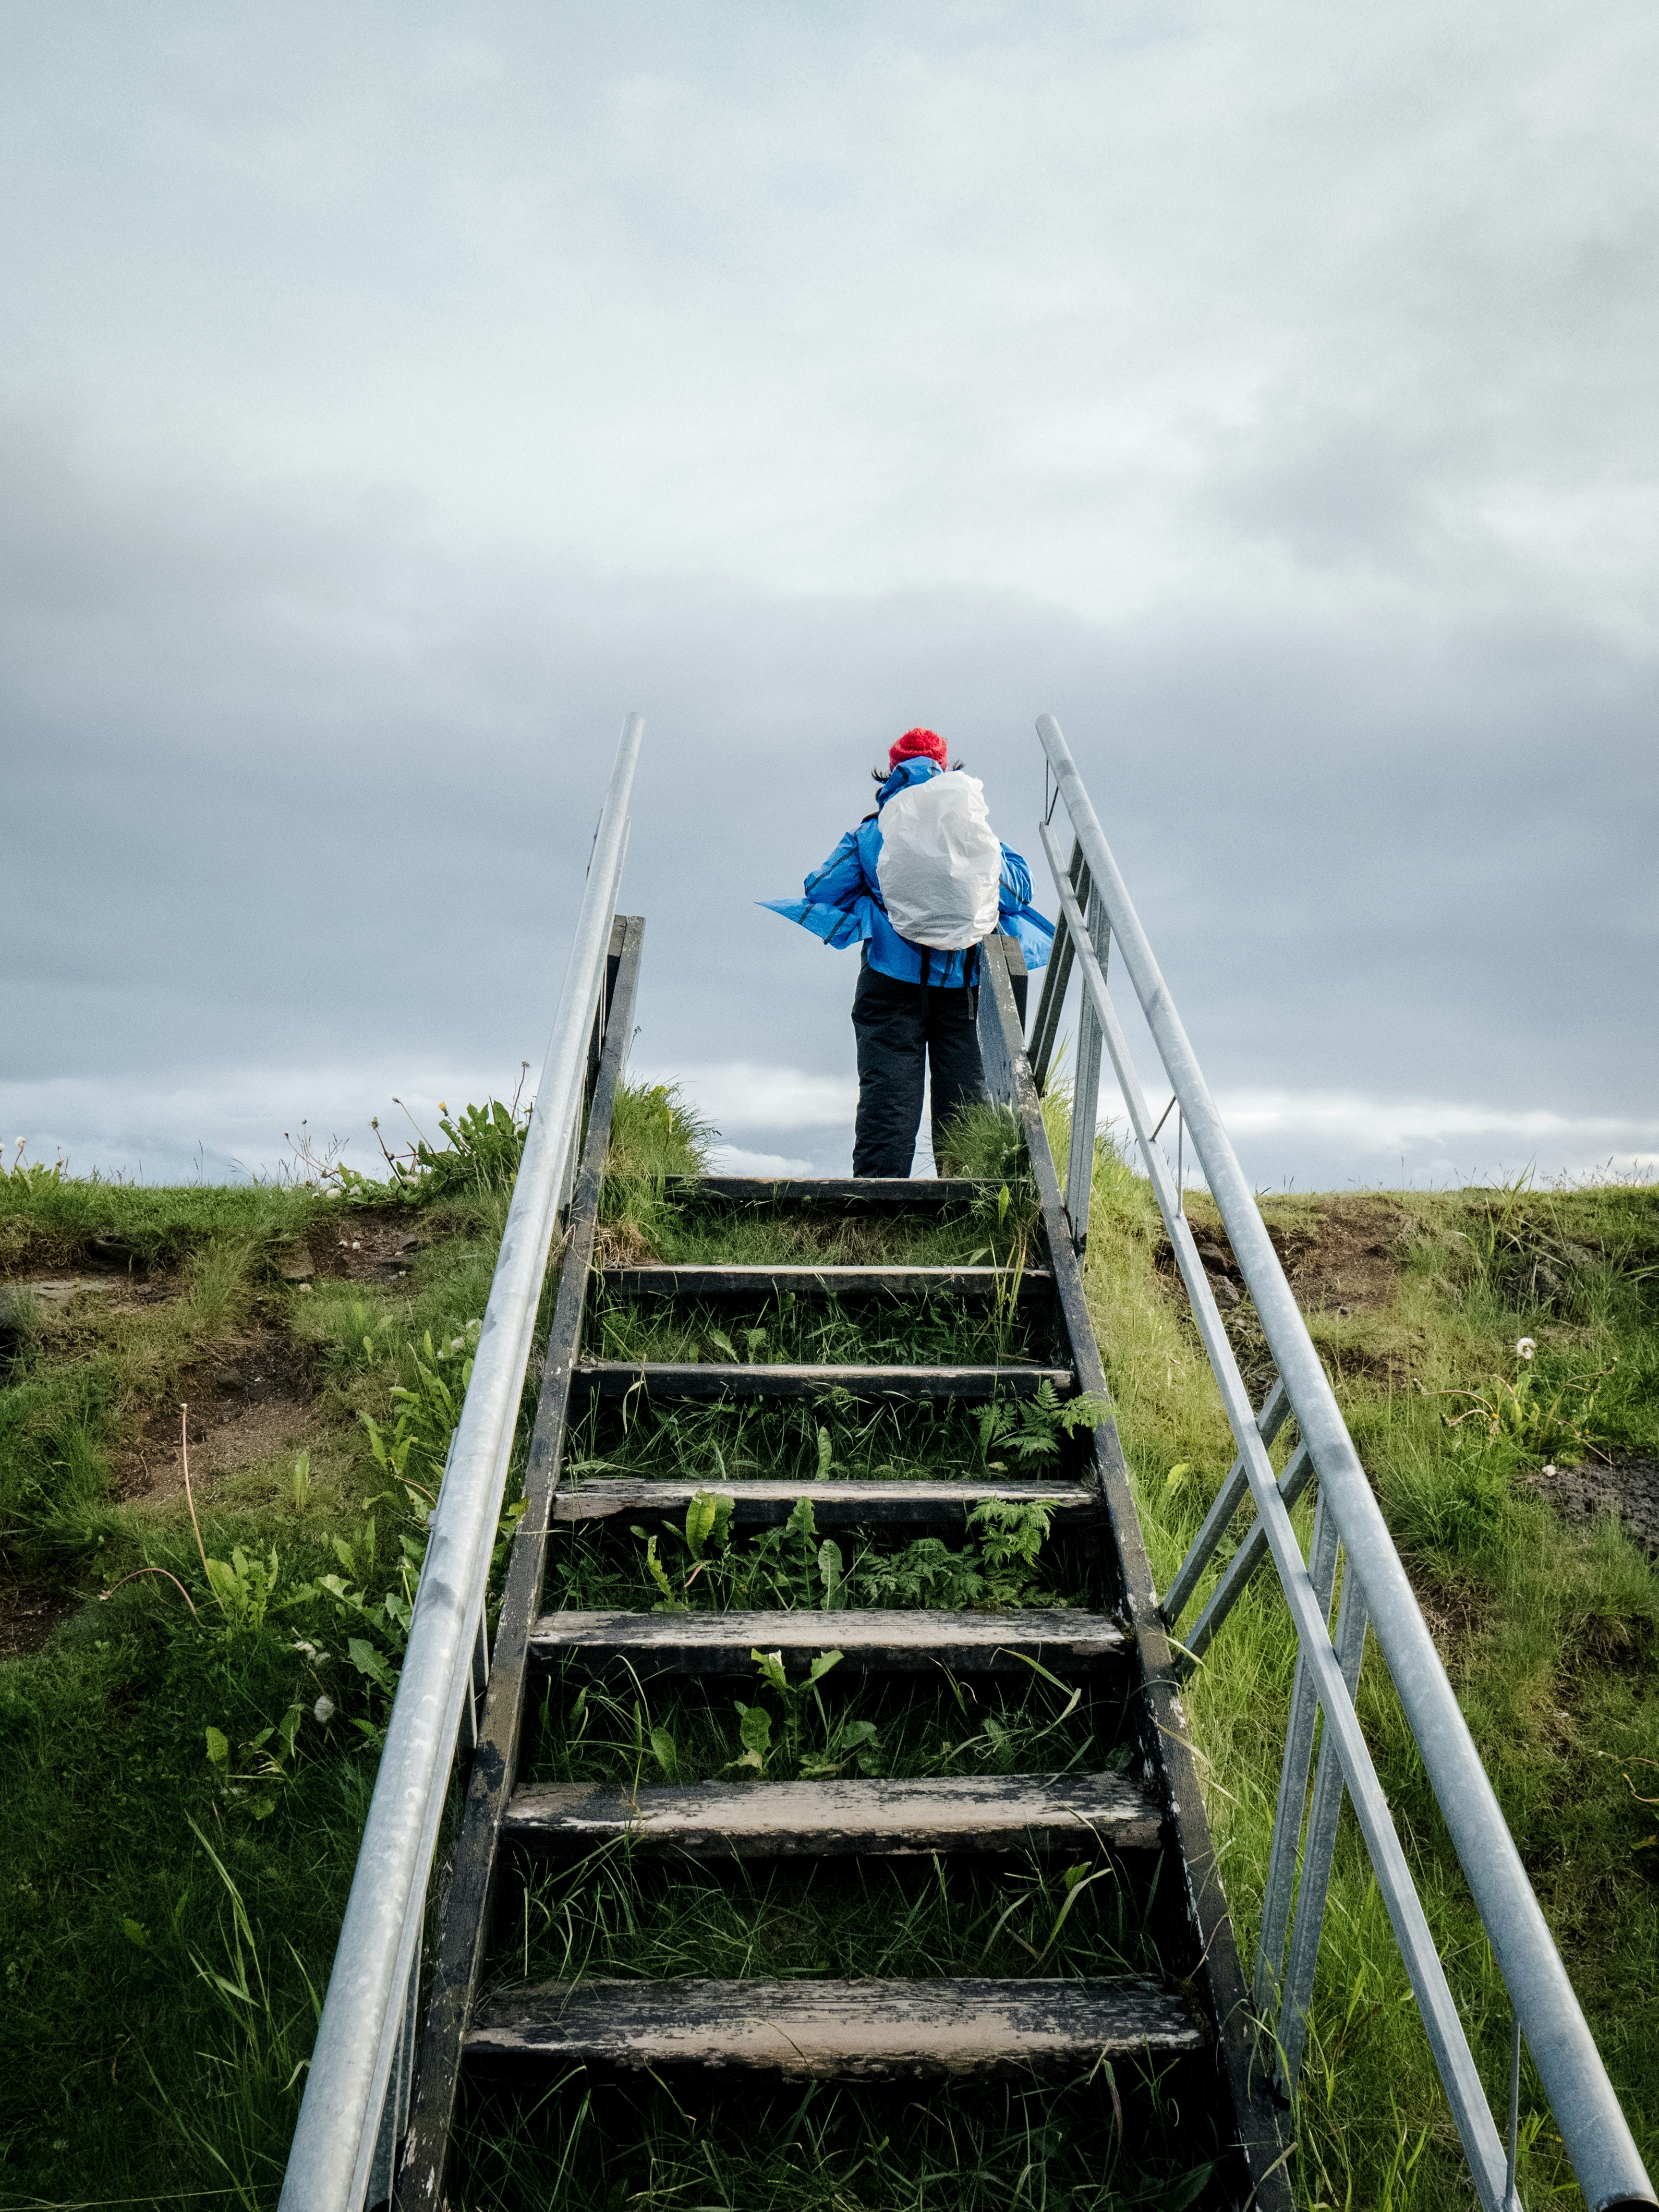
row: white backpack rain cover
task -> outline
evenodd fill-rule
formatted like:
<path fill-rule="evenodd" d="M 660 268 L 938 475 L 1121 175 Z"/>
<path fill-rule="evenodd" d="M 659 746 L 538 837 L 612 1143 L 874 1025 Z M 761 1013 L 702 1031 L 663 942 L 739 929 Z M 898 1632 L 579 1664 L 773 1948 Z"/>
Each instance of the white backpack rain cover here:
<path fill-rule="evenodd" d="M 981 781 L 960 771 L 940 773 L 896 793 L 881 809 L 882 843 L 877 863 L 878 887 L 890 921 L 901 937 L 939 950 L 958 951 L 981 942 L 998 924 L 1001 847 L 991 827 Z"/>

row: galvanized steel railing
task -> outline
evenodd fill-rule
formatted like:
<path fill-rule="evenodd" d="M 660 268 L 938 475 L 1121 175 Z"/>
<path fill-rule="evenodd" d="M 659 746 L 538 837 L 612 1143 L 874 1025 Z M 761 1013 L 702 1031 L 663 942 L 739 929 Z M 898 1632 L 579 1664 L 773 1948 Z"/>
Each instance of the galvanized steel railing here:
<path fill-rule="evenodd" d="M 1047 714 L 1036 725 L 1053 781 L 1041 833 L 1060 897 L 1060 921 L 1030 1039 L 1034 1073 L 1044 1080 L 1073 963 L 1082 972 L 1066 1203 L 1079 1250 L 1086 1242 L 1103 1044 L 1111 1061 L 1237 1443 L 1237 1460 L 1162 1606 L 1172 1635 L 1248 1492 L 1256 1516 L 1181 1645 L 1196 1662 L 1264 1556 L 1271 1559 L 1296 1629 L 1298 1647 L 1252 1996 L 1275 2041 L 1279 2087 L 1292 2094 L 1300 2065 L 1342 1796 L 1352 1801 L 1485 2212 L 1518 2208 L 1514 2171 L 1520 2054 L 1523 2036 L 1591 2212 L 1656 2203 L 1654 2192 L 1313 1344 L 1058 724 Z M 1462 1867 L 1514 2008 L 1507 2144 L 1499 2136 L 1353 1704 L 1369 1626 L 1374 1632 Z M 1171 1086 L 1182 1147 L 1188 1140 L 1220 1214 L 1279 1371 L 1261 1411 L 1252 1407 L 1158 1135 L 1171 1108 L 1154 1123 L 1105 981 L 1114 939 Z M 1309 1556 L 1304 1559 L 1289 1510 L 1310 1480 L 1319 1486 Z M 1282 1475 L 1274 1477 L 1267 1448 L 1287 1417 L 1295 1419 L 1300 1440 Z M 1053 830 L 1054 807 L 1063 801 L 1073 836 L 1069 854 Z M 1325 1719 L 1310 1805 L 1308 1785 L 1317 1714 Z M 1334 1632 L 1329 1610 L 1344 1559 Z"/>
<path fill-rule="evenodd" d="M 281 2195 L 279 2212 L 357 2212 L 389 2195 L 393 2154 L 405 2122 L 416 2040 L 422 1942 L 428 1883 L 457 1746 L 476 1741 L 476 1708 L 488 1674 L 487 1585 L 543 1281 L 576 1159 L 590 1038 L 599 997 L 629 835 L 628 805 L 644 725 L 637 714 L 626 720 L 590 856 L 586 892 L 477 1348 L 472 1373 L 430 1530 L 404 1662 Z"/>

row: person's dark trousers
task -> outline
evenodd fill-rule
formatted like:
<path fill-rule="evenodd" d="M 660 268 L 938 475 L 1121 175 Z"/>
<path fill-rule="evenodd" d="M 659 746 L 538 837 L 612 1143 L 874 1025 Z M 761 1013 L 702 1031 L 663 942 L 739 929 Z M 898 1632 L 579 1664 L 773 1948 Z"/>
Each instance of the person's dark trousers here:
<path fill-rule="evenodd" d="M 927 989 L 886 975 L 866 963 L 860 973 L 853 1006 L 860 1084 L 853 1171 L 858 1176 L 908 1176 L 911 1171 L 928 1066 L 932 1073 L 931 1116 L 936 1160 L 945 1127 L 960 1105 L 985 1097 L 983 1070 L 977 1039 L 973 992 L 964 988 Z"/>

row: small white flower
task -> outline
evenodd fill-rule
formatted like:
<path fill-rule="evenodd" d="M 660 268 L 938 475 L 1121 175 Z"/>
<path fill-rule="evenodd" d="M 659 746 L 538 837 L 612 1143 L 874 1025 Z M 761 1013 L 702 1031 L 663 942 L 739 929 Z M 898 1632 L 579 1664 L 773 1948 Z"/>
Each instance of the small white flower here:
<path fill-rule="evenodd" d="M 325 1693 L 319 1697 L 313 1707 L 313 1717 L 318 1723 L 325 1725 L 333 1718 L 336 1710 L 334 1702 Z"/>
<path fill-rule="evenodd" d="M 1524 1360 L 1530 1361 L 1534 1354 L 1536 1347 L 1534 1340 L 1529 1337 L 1523 1337 L 1516 1342 L 1516 1349 L 1517 1356 Z"/>

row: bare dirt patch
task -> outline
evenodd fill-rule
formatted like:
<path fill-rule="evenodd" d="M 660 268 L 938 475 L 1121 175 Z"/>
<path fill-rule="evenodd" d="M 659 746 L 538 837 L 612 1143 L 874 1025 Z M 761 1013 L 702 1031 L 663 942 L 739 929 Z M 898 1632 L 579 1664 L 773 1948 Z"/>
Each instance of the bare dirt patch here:
<path fill-rule="evenodd" d="M 0 1661 L 27 1656 L 40 1649 L 57 1624 L 77 1610 L 82 1600 L 61 1588 L 0 1580 Z"/>
<path fill-rule="evenodd" d="M 46 1316 L 64 1313 L 88 1297 L 100 1300 L 103 1310 L 117 1313 L 134 1311 L 169 1302 L 180 1293 L 180 1279 L 170 1271 L 149 1274 L 125 1271 L 121 1273 L 82 1273 L 76 1274 L 16 1276 L 0 1282 L 0 1326 L 28 1303 Z"/>
<path fill-rule="evenodd" d="M 327 1218 L 313 1224 L 307 1237 L 280 1248 L 276 1270 L 285 1280 L 298 1283 L 315 1279 L 349 1279 L 383 1288 L 409 1275 L 420 1253 L 438 1239 L 430 1229 L 402 1212 L 387 1217 L 356 1212 Z"/>
<path fill-rule="evenodd" d="M 1411 1225 L 1409 1215 L 1387 1200 L 1375 1197 L 1340 1195 L 1319 1200 L 1308 1223 L 1268 1230 L 1300 1305 L 1352 1311 L 1380 1310 L 1393 1304 L 1401 1267 L 1401 1237 Z"/>
<path fill-rule="evenodd" d="M 1422 1614 L 1437 1652 L 1449 1674 L 1455 1676 L 1483 1620 L 1485 1609 L 1473 1589 L 1452 1580 L 1424 1586 L 1413 1577 L 1413 1587 Z"/>
<path fill-rule="evenodd" d="M 1401 1268 L 1401 1235 L 1410 1225 L 1410 1217 L 1386 1198 L 1340 1194 L 1313 1200 L 1308 1212 L 1291 1222 L 1267 1221 L 1268 1235 L 1298 1303 L 1305 1310 L 1333 1311 L 1339 1315 L 1383 1310 L 1393 1304 Z M 1239 1304 L 1244 1293 L 1243 1278 L 1224 1231 L 1194 1211 L 1193 1227 L 1198 1250 L 1223 1310 Z M 1173 1252 L 1166 1243 L 1158 1255 L 1158 1266 L 1166 1275 L 1177 1273 Z"/>
<path fill-rule="evenodd" d="M 211 1358 L 197 1364 L 185 1379 L 180 1398 L 187 1406 L 191 1482 L 199 1488 L 238 1468 L 306 1444 L 318 1429 L 314 1377 L 305 1353 L 276 1328 L 252 1328 L 217 1346 Z M 149 1409 L 138 1417 L 130 1442 L 111 1456 L 118 1494 L 125 1502 L 140 1498 L 159 1501 L 183 1494 L 180 1418 L 177 1404 Z"/>
<path fill-rule="evenodd" d="M 1593 1462 L 1574 1467 L 1550 1468 L 1522 1478 L 1528 1488 L 1545 1498 L 1565 1521 L 1583 1525 L 1612 1516 L 1651 1560 L 1659 1561 L 1659 1461 L 1639 1458 L 1610 1465 Z"/>

